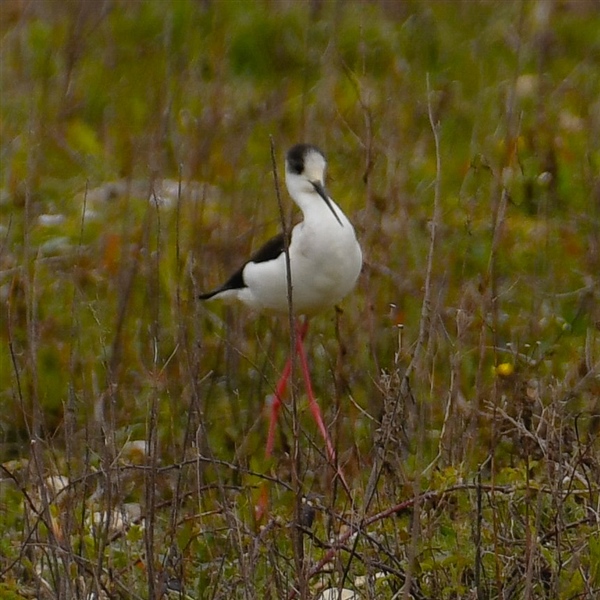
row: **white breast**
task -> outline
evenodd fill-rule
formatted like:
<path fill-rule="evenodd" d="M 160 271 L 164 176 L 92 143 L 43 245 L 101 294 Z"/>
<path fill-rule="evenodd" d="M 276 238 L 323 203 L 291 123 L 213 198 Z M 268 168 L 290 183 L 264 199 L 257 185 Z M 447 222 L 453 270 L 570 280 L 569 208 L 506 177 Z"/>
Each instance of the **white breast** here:
<path fill-rule="evenodd" d="M 334 305 L 340 301 L 354 288 L 362 266 L 362 253 L 351 224 L 345 216 L 338 210 L 343 226 L 335 221 L 331 213 L 315 214 L 294 228 L 289 250 L 292 278 L 292 293 L 294 312 L 309 315 Z M 276 260 L 260 263 L 250 263 L 245 267 L 243 275 L 247 288 L 239 291 L 238 298 L 255 308 L 282 313 L 288 312 L 287 285 L 285 255 L 281 254 Z"/>

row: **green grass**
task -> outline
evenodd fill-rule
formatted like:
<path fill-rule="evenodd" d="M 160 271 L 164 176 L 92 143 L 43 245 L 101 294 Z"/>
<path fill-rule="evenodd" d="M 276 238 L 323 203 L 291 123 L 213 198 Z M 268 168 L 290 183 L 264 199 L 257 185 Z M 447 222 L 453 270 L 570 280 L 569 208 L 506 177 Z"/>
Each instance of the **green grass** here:
<path fill-rule="evenodd" d="M 170 598 L 313 598 L 325 587 L 342 585 L 370 598 L 421 599 L 592 599 L 600 592 L 599 468 L 600 394 L 600 104 L 600 12 L 594 2 L 234 2 L 2 2 L 0 152 L 0 596 L 10 598 L 161 598 L 170 585 Z M 195 296 L 221 281 L 243 256 L 280 228 L 270 153 L 273 139 L 281 178 L 285 149 L 299 141 L 315 142 L 329 155 L 329 191 L 355 223 L 366 259 L 357 289 L 340 307 L 314 319 L 309 339 L 314 382 L 352 492 L 333 484 L 322 442 L 309 417 L 302 385 L 294 389 L 300 428 L 295 427 L 291 401 L 283 416 L 274 459 L 264 459 L 265 405 L 290 346 L 286 319 L 253 315 L 243 306 L 200 305 Z M 314 524 L 303 532 L 297 527 L 301 494 L 319 494 Z M 271 511 L 258 523 L 254 507 L 267 488 Z M 288 456 L 297 443 L 300 453 L 298 472 Z"/>

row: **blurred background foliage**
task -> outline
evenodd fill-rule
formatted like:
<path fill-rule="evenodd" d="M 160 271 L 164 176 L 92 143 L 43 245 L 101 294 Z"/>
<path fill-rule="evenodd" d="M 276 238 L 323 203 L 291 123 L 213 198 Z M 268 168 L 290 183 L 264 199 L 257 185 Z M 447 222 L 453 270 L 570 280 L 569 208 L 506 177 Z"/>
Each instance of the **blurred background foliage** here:
<path fill-rule="evenodd" d="M 594 0 L 402 1 L 54 1 L 2 0 L 1 7 L 0 115 L 0 374 L 0 459 L 18 492 L 55 474 L 78 479 L 119 464 L 127 442 L 147 440 L 141 463 L 165 467 L 201 454 L 289 480 L 290 416 L 284 418 L 277 465 L 263 460 L 263 406 L 289 348 L 286 320 L 253 315 L 243 307 L 199 306 L 194 297 L 218 283 L 280 226 L 270 153 L 273 138 L 281 179 L 285 149 L 301 140 L 319 145 L 329 156 L 329 191 L 356 224 L 366 261 L 357 290 L 338 311 L 315 318 L 310 340 L 315 388 L 328 414 L 358 505 L 377 455 L 376 436 L 392 413 L 402 434 L 392 448 L 373 511 L 425 489 L 438 490 L 478 476 L 503 485 L 550 487 L 540 502 L 525 494 L 512 506 L 489 505 L 485 578 L 474 578 L 473 497 L 423 517 L 419 561 L 409 560 L 410 523 L 394 538 L 426 597 L 463 598 L 475 586 L 480 597 L 582 598 L 600 587 L 598 530 L 583 505 L 597 506 L 600 336 L 600 10 Z M 150 487 L 158 504 L 177 497 L 178 516 L 225 503 L 224 490 L 193 495 L 200 483 L 235 483 L 242 491 L 234 502 L 250 521 L 257 479 L 205 463 L 191 479 L 174 487 L 172 475 L 121 482 L 108 505 L 131 501 L 150 511 Z M 196 523 L 169 527 L 166 516 L 154 539 L 176 535 L 190 564 L 186 584 L 197 596 L 210 580 L 216 598 L 227 594 L 240 568 L 231 557 L 239 547 Z M 424 351 L 412 375 L 410 398 L 398 390 L 419 338 L 437 171 L 430 112 L 440 128 L 440 212 L 431 278 L 431 311 L 424 325 Z M 305 416 L 303 491 L 320 491 L 332 510 L 349 499 L 331 496 L 330 476 L 311 422 Z M 561 541 L 554 538 L 532 555 L 530 526 L 545 529 L 581 519 L 569 542 L 578 566 L 560 567 Z M 5 542 L 0 571 L 10 587 L 19 578 L 40 594 L 40 570 L 20 563 L 21 543 Z M 22 514 L 22 493 L 1 491 L 7 531 L 36 530 Z M 124 552 L 122 582 L 137 581 L 135 539 Z M 248 578 L 259 591 L 275 559 L 267 551 Z M 557 472 L 588 491 L 587 501 L 554 488 Z M 289 516 L 294 500 L 281 491 L 274 509 Z M 201 570 L 221 556 L 227 558 L 219 575 Z M 78 496 L 79 508 L 88 506 L 95 483 Z M 515 561 L 510 574 L 497 558 L 506 551 Z M 543 583 L 527 583 L 523 559 Z M 505 540 L 514 536 L 528 548 L 525 554 Z M 115 552 L 109 544 L 86 552 Z M 98 485 L 92 502 L 108 492 Z M 283 544 L 281 531 L 268 542 Z M 71 524 L 70 535 L 86 536 Z"/>

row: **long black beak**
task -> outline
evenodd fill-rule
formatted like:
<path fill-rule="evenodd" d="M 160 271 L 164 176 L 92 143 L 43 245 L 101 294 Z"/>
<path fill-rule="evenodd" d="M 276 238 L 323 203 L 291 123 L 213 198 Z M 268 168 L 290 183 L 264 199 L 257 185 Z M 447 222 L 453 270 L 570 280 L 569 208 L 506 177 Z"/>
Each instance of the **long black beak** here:
<path fill-rule="evenodd" d="M 315 190 L 325 202 L 329 208 L 340 225 L 343 227 L 343 224 L 332 206 L 329 198 L 323 185 L 318 181 L 311 181 L 310 183 L 312 184 Z"/>

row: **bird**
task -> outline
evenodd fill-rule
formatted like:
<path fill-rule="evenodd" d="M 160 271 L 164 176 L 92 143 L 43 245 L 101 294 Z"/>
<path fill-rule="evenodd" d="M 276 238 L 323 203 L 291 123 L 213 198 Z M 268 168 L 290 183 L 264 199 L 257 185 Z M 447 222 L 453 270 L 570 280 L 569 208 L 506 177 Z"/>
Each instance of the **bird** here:
<path fill-rule="evenodd" d="M 292 228 L 287 241 L 291 286 L 291 302 L 296 330 L 295 350 L 300 360 L 311 412 L 326 445 L 329 459 L 335 465 L 335 453 L 312 389 L 304 343 L 310 317 L 337 304 L 355 287 L 362 268 L 363 256 L 353 225 L 341 209 L 328 194 L 325 185 L 327 162 L 324 154 L 316 145 L 301 143 L 289 148 L 285 160 L 285 183 L 290 196 L 303 213 L 303 220 Z M 265 243 L 220 286 L 212 291 L 198 295 L 200 300 L 238 300 L 253 309 L 270 314 L 289 314 L 288 283 L 285 234 L 281 233 Z M 276 387 L 272 403 L 265 456 L 270 457 L 273 451 L 276 423 L 291 370 L 292 360 L 290 355 Z M 342 474 L 342 482 L 347 487 Z"/>

